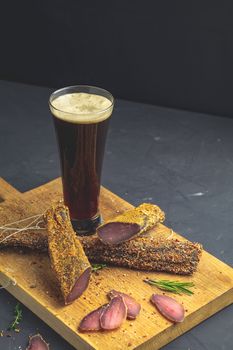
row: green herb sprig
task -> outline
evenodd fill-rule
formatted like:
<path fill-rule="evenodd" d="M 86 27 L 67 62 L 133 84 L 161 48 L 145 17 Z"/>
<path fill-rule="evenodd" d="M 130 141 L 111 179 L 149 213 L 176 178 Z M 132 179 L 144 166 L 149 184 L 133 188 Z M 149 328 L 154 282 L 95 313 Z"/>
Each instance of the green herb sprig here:
<path fill-rule="evenodd" d="M 22 319 L 22 309 L 20 304 L 18 303 L 17 303 L 14 309 L 14 318 L 10 325 L 9 324 L 8 331 L 9 331 L 13 330 L 17 332 L 18 330 L 19 332 L 19 327 L 18 327 Z"/>
<path fill-rule="evenodd" d="M 96 272 L 108 266 L 105 264 L 92 264 L 92 272 Z"/>
<path fill-rule="evenodd" d="M 195 293 L 188 288 L 193 287 L 195 286 L 193 282 L 181 282 L 177 281 L 161 280 L 156 280 L 146 279 L 143 281 L 151 285 L 155 286 L 160 289 L 166 291 L 172 292 L 176 294 L 184 294 L 191 295 Z"/>

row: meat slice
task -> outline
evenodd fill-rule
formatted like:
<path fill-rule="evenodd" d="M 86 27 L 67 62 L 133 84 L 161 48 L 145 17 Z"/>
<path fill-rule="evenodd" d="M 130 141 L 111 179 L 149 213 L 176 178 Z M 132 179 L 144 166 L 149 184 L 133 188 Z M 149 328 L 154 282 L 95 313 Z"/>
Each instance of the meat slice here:
<path fill-rule="evenodd" d="M 115 296 L 106 307 L 100 317 L 100 324 L 102 329 L 107 330 L 112 330 L 120 327 L 121 325 L 125 320 L 127 315 L 127 308 L 122 297 L 120 296 Z"/>
<path fill-rule="evenodd" d="M 120 327 L 126 318 L 127 312 L 127 307 L 122 297 L 118 295 L 111 299 L 110 303 L 102 306 L 93 311 L 84 317 L 80 323 L 78 330 L 82 332 L 89 331 L 109 330 L 113 330 Z"/>
<path fill-rule="evenodd" d="M 83 248 L 72 227 L 70 220 L 68 209 L 64 205 L 60 204 L 53 207 L 48 210 L 45 215 L 48 234 L 48 248 L 51 261 L 51 266 L 58 280 L 65 304 L 69 304 L 82 295 L 88 285 L 91 273 L 91 266 L 84 252 Z"/>
<path fill-rule="evenodd" d="M 29 342 L 28 346 L 26 350 L 49 350 L 49 344 L 46 343 L 40 334 L 36 334 L 29 338 Z"/>
<path fill-rule="evenodd" d="M 107 294 L 110 299 L 111 299 L 117 296 L 121 296 L 123 299 L 126 305 L 127 309 L 127 319 L 136 319 L 136 318 L 139 313 L 141 309 L 141 305 L 132 297 L 127 294 L 114 290 L 112 290 Z"/>
<path fill-rule="evenodd" d="M 131 210 L 129 210 L 107 222 L 97 228 L 97 234 L 100 240 L 104 243 L 110 245 L 115 245 L 131 239 L 147 231 L 160 222 L 163 222 L 165 218 L 164 212 L 157 206 L 149 203 L 145 203 Z"/>
<path fill-rule="evenodd" d="M 78 330 L 83 332 L 86 331 L 97 331 L 101 329 L 100 321 L 100 317 L 104 310 L 106 306 L 107 305 L 104 305 L 93 311 L 84 317 L 80 323 Z"/>
<path fill-rule="evenodd" d="M 155 305 L 161 314 L 168 319 L 173 322 L 182 322 L 184 319 L 184 307 L 174 299 L 165 295 L 153 294 L 151 298 L 151 302 Z"/>

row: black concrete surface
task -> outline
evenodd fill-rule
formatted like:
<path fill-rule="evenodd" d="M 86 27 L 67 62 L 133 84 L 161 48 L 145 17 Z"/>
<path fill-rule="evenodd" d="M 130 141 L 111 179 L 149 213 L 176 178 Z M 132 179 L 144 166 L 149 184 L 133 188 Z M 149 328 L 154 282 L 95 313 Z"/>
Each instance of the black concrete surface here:
<path fill-rule="evenodd" d="M 233 236 L 232 232 L 233 222 L 233 120 L 227 118 L 156 107 L 156 106 L 118 100 L 111 123 L 106 150 L 102 184 L 135 205 L 144 201 L 155 202 L 163 208 L 167 215 L 166 224 L 192 240 L 201 242 L 206 250 L 225 262 L 232 265 L 233 261 Z M 59 165 L 55 137 L 52 123 L 48 109 L 47 102 L 50 93 L 50 89 L 0 81 L 0 175 L 19 190 L 25 191 L 49 181 L 59 175 Z M 233 307 L 229 306 L 163 348 L 165 350 L 219 350 L 232 349 L 233 339 Z M 0 350 L 25 349 L 28 336 L 38 331 L 50 342 L 52 350 L 74 349 L 31 312 L 23 306 L 23 319 L 20 333 L 11 333 L 12 337 L 0 336 Z M 0 331 L 6 329 L 12 317 L 13 309 L 17 300 L 1 288 L 0 293 Z"/>
<path fill-rule="evenodd" d="M 0 32 L 5 34 L 1 36 L 0 78 L 43 86 L 56 87 L 76 84 L 78 80 L 84 84 L 103 86 L 119 98 L 176 108 L 232 117 L 233 107 L 232 93 L 233 89 L 233 71 L 232 67 L 233 53 L 232 39 L 233 35 L 233 0 L 224 0 L 219 5 L 219 0 L 196 0 L 191 2 L 186 0 L 170 0 L 162 1 L 148 0 L 144 3 L 140 0 L 127 1 L 123 0 L 112 1 L 109 7 L 109 0 L 94 1 L 68 0 L 46 0 L 34 1 L 26 0 L 24 1 L 14 1 L 14 12 L 11 1 L 1 1 L 1 11 Z"/>

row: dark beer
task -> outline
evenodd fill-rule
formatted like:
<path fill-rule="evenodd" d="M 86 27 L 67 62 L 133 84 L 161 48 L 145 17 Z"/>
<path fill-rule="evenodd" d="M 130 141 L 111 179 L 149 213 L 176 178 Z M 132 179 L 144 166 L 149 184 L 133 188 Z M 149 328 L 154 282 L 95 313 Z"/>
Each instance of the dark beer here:
<path fill-rule="evenodd" d="M 104 91 L 105 95 L 89 92 L 82 92 L 84 87 L 74 87 L 70 93 L 65 89 L 59 90 L 65 93 L 58 94 L 50 102 L 50 108 L 52 112 L 59 148 L 63 187 L 64 203 L 68 206 L 73 224 L 79 233 L 84 234 L 92 231 L 99 222 L 99 198 L 101 179 L 101 173 L 107 132 L 109 121 L 113 106 L 113 98 L 106 96 L 107 91 L 99 89 L 100 91 Z"/>
<path fill-rule="evenodd" d="M 74 219 L 82 220 L 94 217 L 98 212 L 98 201 L 100 188 L 101 174 L 105 143 L 109 120 L 109 118 L 99 123 L 87 124 L 73 124 L 53 117 L 59 146 L 64 196 L 64 202 L 69 207 L 71 218 Z"/>

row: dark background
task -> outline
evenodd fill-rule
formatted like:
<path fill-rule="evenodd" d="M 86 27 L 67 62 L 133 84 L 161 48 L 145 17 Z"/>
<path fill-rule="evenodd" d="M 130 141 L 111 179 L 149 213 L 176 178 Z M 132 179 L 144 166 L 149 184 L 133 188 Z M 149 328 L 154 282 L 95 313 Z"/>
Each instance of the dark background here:
<path fill-rule="evenodd" d="M 51 87 L 60 87 L 73 84 L 90 84 L 104 87 L 109 90 L 117 97 L 129 100 L 146 102 L 158 105 L 228 116 L 232 116 L 233 104 L 233 19 L 233 2 L 229 0 L 198 0 L 194 1 L 154 0 L 81 1 L 77 0 L 43 0 L 39 1 L 5 1 L 1 3 L 1 11 L 0 31 L 1 35 L 0 78 Z"/>

